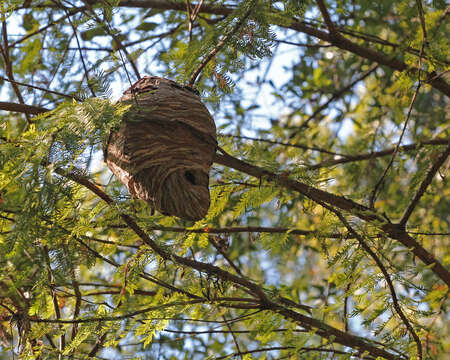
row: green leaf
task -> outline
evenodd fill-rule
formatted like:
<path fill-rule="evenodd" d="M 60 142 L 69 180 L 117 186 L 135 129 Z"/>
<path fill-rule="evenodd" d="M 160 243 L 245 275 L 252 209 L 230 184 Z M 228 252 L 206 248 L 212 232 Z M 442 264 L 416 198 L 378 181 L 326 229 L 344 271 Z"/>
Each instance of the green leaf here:
<path fill-rule="evenodd" d="M 85 41 L 89 41 L 93 39 L 94 37 L 99 36 L 104 36 L 107 34 L 102 26 L 98 26 L 93 28 L 92 28 L 85 31 L 81 32 L 81 38 Z"/>
<path fill-rule="evenodd" d="M 136 30 L 145 31 L 145 32 L 149 32 L 153 30 L 159 25 L 158 23 L 150 22 L 144 22 L 137 26 Z"/>

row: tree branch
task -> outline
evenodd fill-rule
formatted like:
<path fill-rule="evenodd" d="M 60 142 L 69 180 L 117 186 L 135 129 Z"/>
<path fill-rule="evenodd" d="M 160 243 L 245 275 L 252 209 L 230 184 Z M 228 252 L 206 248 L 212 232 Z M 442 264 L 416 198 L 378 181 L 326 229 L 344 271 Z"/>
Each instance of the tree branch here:
<path fill-rule="evenodd" d="M 401 226 L 405 226 L 409 218 L 425 192 L 427 188 L 431 183 L 435 175 L 439 169 L 444 163 L 450 154 L 450 141 L 446 141 L 449 145 L 447 147 L 440 155 L 432 165 L 427 173 L 425 178 L 420 185 L 413 198 L 405 210 L 399 223 Z"/>
<path fill-rule="evenodd" d="M 118 49 L 123 51 L 134 72 L 137 79 L 140 79 L 141 77 L 138 69 L 137 66 L 131 57 L 125 46 L 123 45 L 121 41 L 113 31 L 111 31 L 109 23 L 106 20 L 106 25 L 104 28 L 107 32 L 113 39 Z M 98 17 L 91 5 L 91 1 L 85 0 L 83 0 L 93 17 L 97 23 L 97 24 L 101 25 L 105 23 L 105 21 L 104 21 Z M 128 72 L 127 75 L 128 77 Z"/>
<path fill-rule="evenodd" d="M 355 85 L 359 82 L 363 80 L 371 74 L 378 68 L 378 64 L 373 64 L 367 71 L 363 73 L 356 79 L 346 86 L 340 89 L 333 94 L 333 96 L 328 99 L 325 103 L 321 105 L 300 125 L 298 130 L 294 132 L 291 136 L 291 138 L 301 131 L 303 128 L 307 127 L 310 121 L 312 120 L 324 110 L 327 109 L 329 104 L 339 99 Z"/>
<path fill-rule="evenodd" d="M 289 23 L 281 21 L 275 15 L 271 20 L 274 25 L 295 30 L 320 39 L 329 43 L 339 48 L 353 53 L 367 59 L 395 70 L 402 72 L 416 73 L 419 69 L 409 66 L 399 59 L 391 57 L 385 53 L 361 46 L 341 36 L 334 38 L 326 32 L 322 31 L 295 19 Z M 186 11 L 185 4 L 181 2 L 157 0 L 120 0 L 118 7 L 154 8 L 164 10 L 169 10 Z M 441 78 L 436 78 L 434 72 L 429 73 L 423 72 L 428 83 L 435 88 L 450 98 L 450 84 Z M 219 15 L 229 15 L 235 10 L 231 7 L 220 5 L 202 4 L 199 11 L 205 13 Z M 92 1 L 93 4 L 98 1 Z M 191 5 L 196 7 L 196 4 Z"/>
<path fill-rule="evenodd" d="M 233 332 L 237 334 L 248 334 L 252 332 L 252 330 L 213 330 L 195 331 L 179 330 L 166 329 L 162 330 L 162 331 L 170 333 L 179 334 L 195 335 L 208 334 L 227 334 Z M 272 329 L 274 330 L 270 330 L 270 332 L 286 332 L 288 331 L 304 333 L 308 331 L 300 329 Z M 226 321 L 224 321 L 225 325 L 233 322 L 230 320 Z"/>
<path fill-rule="evenodd" d="M 190 77 L 188 84 L 189 87 L 193 87 L 198 76 L 206 65 L 211 61 L 229 40 L 234 34 L 245 22 L 250 15 L 253 8 L 253 4 L 248 10 L 244 16 L 238 21 L 236 23 L 229 32 L 222 37 L 217 44 L 205 57 L 197 67 L 194 71 Z"/>
<path fill-rule="evenodd" d="M 100 338 L 99 337 L 95 343 L 95 344 L 91 350 L 88 355 L 88 358 L 93 358 L 102 347 L 104 342 L 105 341 L 107 336 L 107 332 L 105 332 Z"/>
<path fill-rule="evenodd" d="M 75 38 L 79 52 L 84 72 L 86 79 L 87 85 L 90 91 L 92 96 L 95 97 L 96 95 L 89 79 L 89 75 L 87 67 L 84 58 L 77 32 L 77 29 L 73 23 L 71 19 L 70 9 L 68 9 L 64 6 L 62 4 L 58 4 L 55 0 L 50 0 L 53 1 L 57 6 L 61 7 L 66 14 L 69 23 L 73 31 L 73 34 Z"/>
<path fill-rule="evenodd" d="M 339 350 L 323 348 L 319 347 L 316 348 L 312 347 L 305 347 L 297 348 L 294 346 L 280 346 L 278 347 L 262 348 L 251 350 L 244 351 L 240 353 L 241 355 L 272 351 L 289 350 L 295 350 L 294 353 L 313 352 L 322 352 L 334 354 L 345 355 L 353 357 L 357 357 L 359 359 L 371 360 L 375 360 L 375 358 L 370 356 L 368 357 L 361 357 L 362 353 L 363 352 L 351 353 Z M 232 358 L 238 355 L 238 353 L 234 353 L 214 358 L 214 360 L 222 360 L 228 358 Z"/>
<path fill-rule="evenodd" d="M 327 160 L 313 165 L 306 165 L 310 169 L 314 169 L 352 162 L 359 161 L 368 160 L 389 155 L 390 155 L 395 151 L 396 147 L 393 147 L 388 149 L 376 152 L 358 154 L 356 155 L 340 155 L 344 158 L 337 159 Z M 409 151 L 418 149 L 424 145 L 445 145 L 449 143 L 450 139 L 434 139 L 430 140 L 426 140 L 416 143 L 400 146 L 398 150 L 405 151 Z"/>
<path fill-rule="evenodd" d="M 382 185 L 386 176 L 392 165 L 400 147 L 401 143 L 407 127 L 413 107 L 420 89 L 421 84 L 419 79 L 419 83 L 415 91 L 410 103 L 405 122 L 400 135 L 399 139 L 395 148 L 392 154 L 392 156 L 389 162 L 382 175 L 376 184 L 371 194 L 370 199 L 370 207 L 373 208 L 377 195 L 378 190 Z"/>
<path fill-rule="evenodd" d="M 203 299 L 196 299 L 198 300 L 177 301 L 170 303 L 160 304 L 155 306 L 151 306 L 143 309 L 117 316 L 92 317 L 88 318 L 68 319 L 53 319 L 31 318 L 30 319 L 31 322 L 42 323 L 67 324 L 79 324 L 83 323 L 104 322 L 118 321 L 130 318 L 132 318 L 137 315 L 144 314 L 156 310 L 160 310 L 164 308 L 169 308 L 175 306 L 180 306 L 197 304 L 207 302 L 207 300 Z"/>
<path fill-rule="evenodd" d="M 215 276 L 224 281 L 229 281 L 247 288 L 251 293 L 255 294 L 258 298 L 259 303 L 258 308 L 276 311 L 288 319 L 298 322 L 301 326 L 311 330 L 316 329 L 316 333 L 320 336 L 327 338 L 334 337 L 337 343 L 364 351 L 366 351 L 375 356 L 382 356 L 389 360 L 399 359 L 399 357 L 388 352 L 373 345 L 365 339 L 343 332 L 316 319 L 303 315 L 270 300 L 263 291 L 260 286 L 244 278 L 232 274 L 224 270 L 213 265 L 182 257 L 174 254 L 162 248 L 142 230 L 132 217 L 122 212 L 119 215 L 124 221 L 141 239 L 145 243 L 156 253 L 165 260 L 171 261 Z M 72 173 L 68 173 L 61 169 L 56 168 L 55 172 L 87 188 L 98 196 L 110 206 L 115 206 L 115 202 L 105 193 L 88 179 L 79 175 Z M 163 306 L 173 306 L 173 304 L 166 304 L 137 311 L 121 316 L 84 319 L 77 319 L 76 322 L 109 321 L 116 321 L 150 311 L 154 309 L 159 309 Z M 38 319 L 32 321 L 45 322 L 74 323 L 74 320 L 56 320 Z M 204 302 L 204 299 L 187 301 L 182 303 L 189 304 Z M 240 308 L 248 308 L 248 306 L 242 306 L 238 304 L 233 306 Z M 216 302 L 222 300 L 217 298 Z"/>
<path fill-rule="evenodd" d="M 7 76 L 11 83 L 13 90 L 17 97 L 20 104 L 23 105 L 25 104 L 23 97 L 17 85 L 14 81 L 14 74 L 12 64 L 10 60 L 9 51 L 8 39 L 7 30 L 6 20 L 3 15 L 2 20 L 2 27 L 3 45 L 4 46 L 0 45 L 0 51 L 3 57 L 5 65 L 5 71 Z M 28 125 L 30 124 L 30 115 L 28 112 L 24 112 Z"/>
<path fill-rule="evenodd" d="M 76 275 L 74 269 L 71 269 L 71 278 L 75 296 L 75 303 L 73 315 L 73 319 L 79 318 L 78 317 L 80 312 L 82 297 L 82 295 L 79 288 L 79 284 L 76 279 Z M 78 331 L 78 325 L 74 324 L 72 328 L 72 332 L 71 339 L 72 341 L 74 339 Z"/>
<path fill-rule="evenodd" d="M 267 139 L 251 137 L 238 135 L 228 134 L 220 134 L 220 136 L 229 137 L 240 139 L 252 140 L 253 141 L 263 142 L 275 145 L 279 145 L 288 147 L 292 147 L 299 148 L 304 150 L 308 150 L 315 151 L 328 154 L 330 155 L 347 157 L 347 155 L 342 154 L 330 151 L 326 149 L 314 146 L 308 146 L 300 144 L 280 142 L 281 141 L 275 141 Z"/>
<path fill-rule="evenodd" d="M 27 114 L 31 114 L 35 115 L 47 112 L 50 110 L 45 108 L 31 105 L 20 104 L 8 102 L 4 102 L 0 101 L 0 110 L 2 110 L 14 112 L 18 112 Z"/>
<path fill-rule="evenodd" d="M 379 268 L 383 275 L 389 288 L 391 295 L 393 303 L 394 308 L 410 334 L 416 343 L 417 348 L 418 358 L 420 360 L 422 359 L 422 345 L 420 339 L 412 326 L 406 316 L 403 312 L 399 303 L 395 289 L 389 274 L 387 270 L 379 258 L 366 242 L 364 240 L 359 233 L 357 233 L 341 213 L 333 208 L 323 204 L 323 206 L 335 214 L 348 230 L 358 241 L 361 246 L 368 255 L 372 258 Z"/>
<path fill-rule="evenodd" d="M 299 192 L 314 201 L 319 200 L 329 203 L 343 210 L 360 212 L 361 217 L 366 220 L 375 220 L 373 219 L 385 220 L 383 218 L 367 207 L 347 198 L 324 191 L 304 183 L 290 179 L 286 176 L 276 174 L 260 167 L 247 163 L 228 154 L 221 150 L 222 154 L 216 154 L 213 162 L 229 167 L 260 179 L 264 179 L 271 182 L 275 182 L 284 187 Z"/>
<path fill-rule="evenodd" d="M 190 267 L 202 272 L 206 272 L 212 274 L 225 281 L 232 281 L 247 288 L 255 294 L 257 294 L 263 302 L 268 298 L 258 285 L 248 280 L 232 274 L 216 266 L 176 255 L 161 247 L 143 230 L 139 226 L 133 218 L 127 214 L 123 213 L 119 214 L 122 219 L 141 239 L 145 243 L 157 254 L 165 260 L 174 261 L 181 265 Z M 111 206 L 115 206 L 115 202 L 102 190 L 85 177 L 72 173 L 67 173 L 60 169 L 56 169 L 55 172 L 79 184 L 84 186 L 94 193 Z"/>
<path fill-rule="evenodd" d="M 325 23 L 328 29 L 331 36 L 339 36 L 339 35 L 333 22 L 332 21 L 325 4 L 323 0 L 316 0 Z"/>
<path fill-rule="evenodd" d="M 52 295 L 52 299 L 55 315 L 57 320 L 61 319 L 61 314 L 59 306 L 58 298 L 56 292 L 53 287 L 53 276 L 51 266 L 51 262 L 47 246 L 44 246 L 43 250 L 45 262 L 47 267 L 47 276 L 48 286 L 50 287 L 50 291 Z M 62 360 L 62 354 L 65 347 L 65 334 L 63 330 L 60 335 L 59 348 L 58 346 L 59 353 L 58 360 Z M 60 330 L 62 330 L 62 326 L 60 326 Z"/>
<path fill-rule="evenodd" d="M 240 356 L 241 359 L 243 359 L 243 357 L 242 355 L 244 354 L 241 350 L 238 342 L 234 332 L 232 329 L 231 324 L 226 318 L 224 314 L 222 317 L 225 322 L 225 323 L 229 330 L 235 344 L 237 351 L 237 352 L 236 356 Z"/>
<path fill-rule="evenodd" d="M 214 162 L 237 170 L 258 178 L 277 183 L 281 186 L 298 192 L 318 203 L 324 202 L 325 203 L 349 212 L 363 220 L 374 222 L 376 226 L 386 233 L 390 237 L 397 240 L 413 252 L 415 256 L 422 260 L 425 264 L 430 265 L 432 271 L 450 287 L 450 272 L 414 239 L 398 224 L 394 224 L 389 222 L 374 210 L 362 205 L 342 196 L 336 195 L 313 187 L 304 183 L 290 179 L 286 176 L 276 174 L 262 168 L 249 164 L 226 153 L 222 154 L 216 154 Z"/>
<path fill-rule="evenodd" d="M 6 81 L 22 86 L 28 87 L 34 89 L 39 90 L 50 93 L 67 98 L 72 99 L 76 99 L 77 101 L 81 101 L 81 99 L 80 99 L 75 96 L 68 95 L 63 93 L 38 86 L 34 85 L 27 84 L 22 82 L 11 80 L 0 75 L 0 79 Z"/>
<path fill-rule="evenodd" d="M 224 227 L 218 228 L 210 227 L 199 229 L 190 229 L 182 227 L 151 226 L 146 228 L 147 231 L 154 231 L 154 230 L 175 232 L 198 233 L 219 234 L 240 233 L 244 232 L 255 233 L 285 233 L 289 231 L 290 234 L 297 235 L 305 235 L 303 236 L 314 235 L 321 236 L 329 238 L 335 238 L 339 239 L 344 238 L 348 235 L 344 234 L 336 233 L 323 233 L 319 231 L 311 230 L 292 229 L 288 228 L 278 227 L 246 226 Z M 121 227 L 120 225 L 118 226 L 111 226 L 114 227 Z"/>
<path fill-rule="evenodd" d="M 76 14 L 77 13 L 86 9 L 85 7 L 80 7 L 78 8 L 70 9 L 68 13 L 65 15 L 59 18 L 36 30 L 28 33 L 24 36 L 18 40 L 14 41 L 10 44 L 10 47 L 14 47 L 19 44 L 32 37 L 48 29 L 53 26 L 57 25 L 58 23 L 62 22 L 67 19 L 71 16 Z"/>

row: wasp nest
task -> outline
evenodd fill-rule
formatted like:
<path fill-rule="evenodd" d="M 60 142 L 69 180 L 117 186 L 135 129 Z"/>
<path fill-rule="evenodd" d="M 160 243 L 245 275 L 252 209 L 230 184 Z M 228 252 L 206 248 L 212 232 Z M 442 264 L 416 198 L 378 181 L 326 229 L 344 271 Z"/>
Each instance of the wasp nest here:
<path fill-rule="evenodd" d="M 163 214 L 176 216 L 188 220 L 199 220 L 205 216 L 210 204 L 209 187 L 209 172 L 217 146 L 215 125 L 214 120 L 196 92 L 173 81 L 158 77 L 146 77 L 142 78 L 131 87 L 125 91 L 120 101 L 131 104 L 130 108 L 124 117 L 120 128 L 110 134 L 105 146 L 105 160 L 108 166 L 115 175 L 128 189 L 132 196 L 146 201 Z"/>

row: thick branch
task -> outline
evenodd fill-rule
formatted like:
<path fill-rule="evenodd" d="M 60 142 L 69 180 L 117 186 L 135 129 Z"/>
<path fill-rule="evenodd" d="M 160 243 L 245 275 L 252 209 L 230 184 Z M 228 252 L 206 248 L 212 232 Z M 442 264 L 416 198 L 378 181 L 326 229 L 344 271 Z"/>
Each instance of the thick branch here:
<path fill-rule="evenodd" d="M 397 240 L 413 252 L 413 254 L 423 261 L 426 265 L 432 265 L 430 269 L 450 287 L 450 272 L 415 240 L 407 233 L 401 225 L 387 222 L 385 218 L 372 209 L 347 198 L 318 189 L 304 183 L 290 179 L 286 176 L 276 174 L 254 165 L 249 164 L 228 154 L 216 154 L 215 162 L 220 164 L 237 170 L 258 178 L 276 182 L 281 186 L 298 192 L 318 203 L 323 202 L 343 210 L 348 211 L 361 219 L 372 222 L 390 237 Z"/>
<path fill-rule="evenodd" d="M 216 154 L 214 161 L 219 164 L 229 167 L 260 179 L 264 179 L 268 181 L 274 181 L 286 188 L 296 191 L 313 200 L 319 200 L 337 207 L 343 210 L 356 212 L 361 212 L 360 217 L 366 220 L 375 220 L 384 221 L 384 218 L 383 218 L 367 207 L 342 196 L 336 195 L 316 188 L 304 183 L 290 179 L 286 176 L 276 174 L 257 166 L 247 163 L 228 154 Z"/>
<path fill-rule="evenodd" d="M 27 114 L 31 114 L 35 115 L 43 113 L 49 111 L 48 109 L 36 106 L 7 102 L 1 102 L 0 100 L 0 110 L 2 110 L 14 112 L 18 112 Z"/>
<path fill-rule="evenodd" d="M 167 250 L 161 247 L 142 229 L 139 226 L 133 218 L 125 213 L 121 213 L 120 216 L 122 219 L 139 237 L 145 243 L 157 254 L 165 260 L 174 261 L 181 265 L 190 267 L 200 271 L 212 274 L 225 281 L 230 281 L 243 286 L 259 296 L 262 302 L 266 300 L 266 296 L 259 286 L 248 280 L 232 274 L 216 266 L 206 263 L 201 262 L 173 254 Z M 114 206 L 115 202 L 102 190 L 85 177 L 72 173 L 67 173 L 60 169 L 54 170 L 59 174 L 84 186 L 97 195 L 109 205 Z"/>
<path fill-rule="evenodd" d="M 323 40 L 341 49 L 346 50 L 367 59 L 395 70 L 403 72 L 404 71 L 414 73 L 419 70 L 414 67 L 410 67 L 402 61 L 386 54 L 357 44 L 341 36 L 335 37 L 326 32 L 313 27 L 303 22 L 293 19 L 292 22 L 285 22 L 274 16 L 271 21 L 275 25 L 285 28 L 289 28 Z M 154 0 L 123 0 L 119 2 L 119 7 L 154 8 L 165 10 L 172 10 L 185 11 L 185 2 Z M 434 72 L 428 73 L 422 72 L 430 85 L 450 97 L 450 84 L 440 77 L 436 77 Z M 218 15 L 228 15 L 235 9 L 221 5 L 201 4 L 200 12 Z M 191 5 L 196 7 L 196 4 Z"/>
<path fill-rule="evenodd" d="M 305 328 L 311 330 L 315 328 L 316 329 L 316 334 L 325 338 L 335 337 L 335 341 L 341 344 L 354 348 L 362 350 L 367 350 L 372 355 L 388 359 L 404 359 L 404 357 L 391 354 L 384 350 L 375 347 L 370 344 L 370 342 L 363 338 L 358 336 L 351 335 L 328 325 L 316 319 L 309 317 L 286 308 L 280 308 L 276 311 L 286 318 L 296 320 Z"/>
<path fill-rule="evenodd" d="M 381 52 L 361 46 L 341 36 L 337 37 L 334 37 L 325 32 L 298 21 L 296 21 L 288 27 L 301 32 L 302 32 L 328 42 L 341 49 L 346 50 L 367 59 L 401 72 L 405 71 L 413 73 L 416 73 L 419 69 L 413 67 L 409 68 L 404 62 L 396 58 L 391 57 Z M 430 73 L 422 72 L 429 83 L 450 98 L 450 85 L 443 78 L 435 78 L 435 72 Z M 282 23 L 278 25 L 283 27 Z"/>

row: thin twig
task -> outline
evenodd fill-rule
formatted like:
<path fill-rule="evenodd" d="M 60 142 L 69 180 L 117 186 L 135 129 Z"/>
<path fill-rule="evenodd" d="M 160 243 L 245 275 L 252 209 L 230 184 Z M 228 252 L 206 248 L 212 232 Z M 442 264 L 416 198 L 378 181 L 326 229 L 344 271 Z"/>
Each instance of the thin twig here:
<path fill-rule="evenodd" d="M 252 330 L 213 330 L 197 331 L 175 330 L 169 329 L 165 329 L 161 331 L 177 334 L 197 335 L 206 334 L 227 334 L 233 332 L 237 334 L 248 334 L 252 332 Z M 288 331 L 304 333 L 308 331 L 305 330 L 299 329 L 292 329 L 294 330 L 286 329 L 274 329 L 269 332 L 286 332 Z M 225 325 L 231 323 L 231 321 L 225 321 Z M 222 326 L 224 325 L 219 325 Z"/>
<path fill-rule="evenodd" d="M 279 39 L 275 39 L 274 42 L 279 43 L 300 47 L 315 48 L 327 48 L 335 46 L 331 44 L 316 44 L 302 43 L 298 43 L 286 40 Z"/>
<path fill-rule="evenodd" d="M 119 50 L 119 54 L 121 58 L 126 72 L 129 78 L 128 72 L 125 66 L 125 63 L 120 52 L 123 51 L 134 72 L 137 79 L 141 78 L 139 71 L 136 65 L 126 48 L 118 37 L 111 29 L 111 27 L 108 21 L 106 21 L 106 25 L 104 28 L 107 32 L 113 39 L 116 45 Z M 97 23 L 97 24 L 101 25 L 105 23 L 103 20 L 98 17 L 88 0 L 83 0 L 86 6 L 87 7 Z M 130 78 L 129 80 L 130 84 L 131 82 Z"/>
<path fill-rule="evenodd" d="M 399 149 L 404 135 L 409 121 L 412 110 L 418 94 L 419 90 L 421 86 L 421 83 L 419 83 L 414 94 L 409 107 L 406 119 L 403 126 L 399 139 L 395 148 L 392 154 L 392 156 L 389 162 L 382 175 L 376 184 L 371 194 L 369 202 L 371 208 L 373 208 L 380 186 L 383 184 L 384 180 L 394 161 Z"/>
<path fill-rule="evenodd" d="M 80 99 L 75 96 L 68 95 L 63 93 L 38 86 L 34 85 L 27 84 L 22 82 L 20 82 L 6 78 L 2 76 L 0 76 L 0 79 L 22 86 L 28 87 L 34 89 L 39 90 L 57 95 L 68 98 L 73 99 L 77 99 L 75 100 L 80 101 Z"/>
<path fill-rule="evenodd" d="M 348 314 L 348 309 L 349 297 L 347 293 L 350 289 L 351 285 L 351 283 L 348 283 L 345 291 L 345 295 L 343 307 L 343 317 L 344 327 L 344 331 L 347 332 L 349 331 Z"/>
<path fill-rule="evenodd" d="M 229 32 L 222 37 L 214 48 L 210 52 L 201 62 L 197 67 L 192 74 L 188 83 L 188 87 L 193 87 L 198 76 L 206 65 L 207 65 L 210 60 L 212 60 L 234 34 L 245 22 L 250 15 L 252 11 L 253 7 L 251 6 L 243 17 L 238 21 L 236 23 Z"/>
<path fill-rule="evenodd" d="M 353 234 L 358 241 L 360 245 L 364 250 L 375 262 L 379 268 L 382 273 L 389 288 L 391 295 L 394 307 L 397 313 L 416 343 L 417 348 L 418 358 L 420 360 L 422 359 L 422 345 L 420 339 L 404 313 L 403 312 L 399 303 L 395 289 L 389 274 L 387 270 L 379 258 L 366 242 L 364 240 L 360 234 L 356 232 L 353 228 L 341 213 L 337 210 L 325 204 L 321 204 L 326 208 L 335 214 L 340 220 L 351 234 Z"/>
<path fill-rule="evenodd" d="M 305 165 L 310 169 L 315 169 L 353 162 L 357 161 L 370 160 L 375 158 L 382 157 L 390 155 L 395 151 L 395 147 L 393 147 L 388 149 L 375 152 L 357 154 L 355 155 L 345 155 L 345 157 L 338 159 L 325 160 L 325 161 L 312 165 Z M 405 151 L 410 151 L 418 149 L 424 145 L 446 145 L 450 140 L 450 139 L 442 139 L 438 139 L 426 140 L 416 143 L 405 145 L 400 146 L 398 150 Z"/>
<path fill-rule="evenodd" d="M 191 0 L 186 0 L 187 14 L 188 18 L 188 22 L 189 42 L 193 41 L 192 40 L 192 31 L 194 26 L 193 24 L 197 17 L 201 7 L 203 3 L 203 0 L 201 0 L 196 4 L 195 8 L 192 8 L 190 1 Z"/>
<path fill-rule="evenodd" d="M 88 70 L 85 62 L 83 52 L 82 53 L 80 42 L 77 34 L 77 30 L 72 21 L 70 16 L 67 17 L 67 18 L 71 26 L 76 40 L 77 46 L 84 71 L 84 74 L 86 78 L 87 84 L 92 96 L 96 97 L 94 90 L 90 81 L 89 76 Z M 57 6 L 61 7 L 66 14 L 66 15 L 70 15 L 69 10 L 65 7 L 54 0 L 52 0 Z"/>
<path fill-rule="evenodd" d="M 122 290 L 122 286 L 115 286 L 118 288 L 115 290 L 102 290 L 86 292 L 82 295 L 85 297 L 93 296 L 106 295 L 110 295 L 121 294 Z M 133 291 L 134 296 L 135 295 L 150 296 L 154 296 L 158 293 L 156 291 L 152 291 L 135 289 Z M 76 295 L 67 292 L 66 295 L 60 296 L 63 297 L 76 297 Z"/>
<path fill-rule="evenodd" d="M 220 134 L 220 136 L 232 137 L 234 138 L 250 140 L 254 141 L 263 142 L 271 144 L 284 146 L 289 147 L 299 148 L 305 150 L 317 151 L 323 153 L 325 153 L 331 155 L 338 156 L 347 157 L 347 155 L 330 151 L 326 149 L 314 146 L 311 147 L 309 146 L 293 143 L 287 143 L 265 139 L 246 136 L 237 135 L 229 134 Z"/>
<path fill-rule="evenodd" d="M 76 275 L 74 269 L 71 269 L 72 286 L 73 286 L 75 297 L 75 304 L 73 314 L 73 319 L 79 318 L 78 317 L 80 313 L 80 312 L 82 297 L 79 287 L 79 285 L 76 279 Z M 73 341 L 76 335 L 77 335 L 78 329 L 78 324 L 74 324 L 72 328 L 72 333 L 71 338 Z"/>
<path fill-rule="evenodd" d="M 186 0 L 187 16 L 188 24 L 189 40 L 189 44 L 192 40 L 192 20 L 191 7 L 190 0 Z"/>
<path fill-rule="evenodd" d="M 325 4 L 324 1 L 325 0 L 317 0 L 318 5 L 320 10 L 322 14 L 322 16 L 329 31 L 330 35 L 335 36 L 337 36 L 339 34 L 336 30 L 336 28 L 333 22 L 332 21 Z"/>
<path fill-rule="evenodd" d="M 359 82 L 363 80 L 373 73 L 377 68 L 379 64 L 373 64 L 370 68 L 349 84 L 335 92 L 328 100 L 317 108 L 298 128 L 291 136 L 291 139 L 303 129 L 308 126 L 309 122 L 314 119 L 324 110 L 328 108 L 329 104 L 339 99 Z"/>
<path fill-rule="evenodd" d="M 193 19 L 191 20 L 195 21 L 195 20 L 198 15 L 201 8 L 203 4 L 203 1 L 205 0 L 199 0 L 194 9 L 192 13 L 192 17 Z"/>
<path fill-rule="evenodd" d="M 175 306 L 181 306 L 197 304 L 207 302 L 209 301 L 205 299 L 200 299 L 198 300 L 176 301 L 174 302 L 156 305 L 157 306 L 152 306 L 139 310 L 125 314 L 116 316 L 95 317 L 74 319 L 53 319 L 31 318 L 30 319 L 31 322 L 42 323 L 67 324 L 79 324 L 83 323 L 104 322 L 118 321 L 126 319 L 135 317 L 137 315 L 144 314 L 156 310 L 160 310 L 165 308 L 169 308 Z"/>
<path fill-rule="evenodd" d="M 199 229 L 189 229 L 182 227 L 151 226 L 146 228 L 148 232 L 158 230 L 162 231 L 179 232 L 199 233 L 218 234 L 243 233 L 243 232 L 256 233 L 288 233 L 294 235 L 305 235 L 303 236 L 313 235 L 330 238 L 335 238 L 340 239 L 346 236 L 346 234 L 334 233 L 323 233 L 319 231 L 311 230 L 292 229 L 283 227 L 273 227 L 251 226 L 244 226 L 224 227 L 218 228 L 210 227 Z M 113 227 L 120 227 L 118 226 L 110 226 Z"/>
<path fill-rule="evenodd" d="M 449 69 L 442 71 L 443 72 L 437 74 L 430 78 L 426 80 L 426 83 L 429 83 L 441 77 L 447 73 L 450 72 L 450 69 Z"/>
<path fill-rule="evenodd" d="M 122 247 L 125 248 L 138 249 L 141 247 L 138 245 L 131 245 L 121 244 L 121 243 L 108 240 L 98 239 L 100 238 L 95 238 L 87 236 L 79 236 L 86 239 L 88 239 L 87 240 L 101 243 L 111 245 L 117 246 L 118 248 Z"/>
<path fill-rule="evenodd" d="M 242 353 L 238 342 L 234 332 L 232 329 L 231 325 L 227 320 L 224 314 L 222 317 L 226 324 L 230 332 L 237 350 L 237 355 L 235 356 L 240 356 L 242 360 L 243 358 L 243 353 Z"/>
<path fill-rule="evenodd" d="M 226 253 L 221 247 L 216 244 L 216 242 L 210 239 L 209 241 L 216 249 L 225 259 L 228 263 L 236 272 L 238 274 L 241 276 L 243 276 L 243 275 L 240 268 L 236 265 L 234 263 L 229 257 Z"/>
<path fill-rule="evenodd" d="M 74 15 L 79 12 L 85 10 L 85 7 L 81 7 L 79 8 L 71 9 L 68 11 L 70 12 L 65 15 L 59 18 L 36 30 L 26 34 L 26 35 L 10 44 L 10 47 L 14 47 L 19 44 L 32 37 L 46 30 L 51 27 L 56 25 L 61 22 L 62 22 L 67 19 L 71 16 Z"/>
<path fill-rule="evenodd" d="M 48 285 L 50 289 L 52 296 L 52 300 L 56 318 L 57 320 L 61 320 L 61 314 L 59 306 L 58 298 L 56 292 L 53 288 L 53 276 L 51 267 L 51 263 L 49 255 L 49 251 L 47 246 L 44 246 L 43 251 L 46 264 L 47 268 L 47 275 Z M 62 360 L 62 354 L 65 347 L 65 334 L 63 331 L 60 336 L 59 346 L 58 350 L 59 350 L 58 360 Z M 63 326 L 60 326 L 61 331 Z"/>
<path fill-rule="evenodd" d="M 69 50 L 69 46 L 72 40 L 73 40 L 74 34 L 72 34 L 69 38 L 69 39 L 62 54 L 62 55 L 58 61 L 57 65 L 52 70 L 50 78 L 47 82 L 48 89 L 55 78 L 58 73 L 60 67 L 64 62 L 66 56 Z M 41 105 L 45 98 L 44 94 L 46 93 L 42 94 L 41 100 L 39 101 L 39 105 Z M 75 96 L 74 98 L 78 101 L 78 100 Z"/>
<path fill-rule="evenodd" d="M 409 218 L 425 192 L 427 188 L 431 183 L 435 175 L 439 169 L 444 163 L 450 154 L 450 140 L 447 147 L 440 155 L 435 161 L 429 169 L 425 178 L 420 185 L 415 194 L 413 198 L 405 210 L 399 223 L 400 225 L 405 226 Z"/>
<path fill-rule="evenodd" d="M 418 232 L 408 231 L 408 233 L 413 234 L 419 235 L 436 236 L 450 236 L 450 233 L 431 232 Z"/>
<path fill-rule="evenodd" d="M 168 289 L 176 293 L 183 294 L 190 298 L 196 299 L 200 299 L 200 297 L 191 293 L 186 290 L 178 288 L 163 281 L 159 279 L 154 276 L 149 274 L 144 271 L 138 275 L 140 277 L 152 283 Z M 105 257 L 88 245 L 81 240 L 76 238 L 76 241 L 82 245 L 97 258 L 100 259 L 117 268 L 119 268 L 121 265 Z M 135 290 L 136 293 L 140 293 L 140 290 Z M 99 286 L 107 286 L 101 284 Z M 148 293 L 144 295 L 149 295 Z M 122 288 L 122 286 L 119 287 Z"/>
<path fill-rule="evenodd" d="M 418 9 L 419 17 L 422 29 L 423 37 L 425 44 L 427 43 L 427 35 L 425 21 L 425 16 L 423 7 L 422 2 L 421 0 L 416 0 L 416 2 Z"/>
<path fill-rule="evenodd" d="M 419 17 L 421 20 L 423 34 L 422 35 L 422 43 L 419 56 L 418 75 L 418 84 L 410 104 L 405 122 L 398 142 L 391 159 L 383 174 L 375 186 L 371 194 L 370 201 L 370 207 L 373 208 L 376 198 L 378 189 L 382 184 L 386 175 L 393 163 L 396 156 L 410 118 L 411 113 L 422 83 L 421 75 L 422 71 L 422 59 L 424 51 L 425 46 L 427 41 L 426 36 L 425 22 L 421 0 L 416 0 L 419 10 Z"/>

